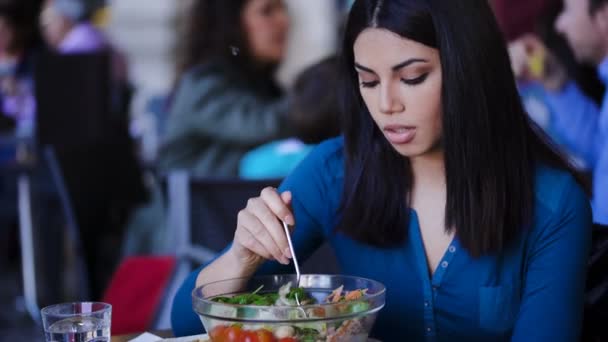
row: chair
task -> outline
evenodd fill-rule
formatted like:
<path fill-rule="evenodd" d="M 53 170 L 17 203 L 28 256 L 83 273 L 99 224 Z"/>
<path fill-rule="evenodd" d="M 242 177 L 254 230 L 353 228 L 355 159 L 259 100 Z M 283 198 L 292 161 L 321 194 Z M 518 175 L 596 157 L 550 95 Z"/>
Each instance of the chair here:
<path fill-rule="evenodd" d="M 112 314 L 113 318 L 112 333 L 117 335 L 134 333 L 144 331 L 153 325 L 156 319 L 155 315 L 164 300 L 166 289 L 174 273 L 176 264 L 176 258 L 171 256 L 142 256 L 138 257 L 130 257 L 123 261 L 112 278 L 102 301 L 112 304 Z"/>
<path fill-rule="evenodd" d="M 54 242 L 62 240 L 64 229 L 66 230 L 70 252 L 74 257 L 75 265 L 72 273 L 77 279 L 72 280 L 81 286 L 74 286 L 70 292 L 78 298 L 87 299 L 87 271 L 81 258 L 82 252 L 77 226 L 70 198 L 65 187 L 62 171 L 58 164 L 53 150 L 49 147 L 43 150 L 38 161 L 34 163 L 32 158 L 33 152 L 33 145 L 25 140 L 17 144 L 19 159 L 12 167 L 3 169 L 3 175 L 16 178 L 17 190 L 17 202 L 23 284 L 23 297 L 26 309 L 34 321 L 40 322 L 40 292 L 53 298 L 45 298 L 52 301 L 64 300 L 57 294 L 64 290 L 62 281 L 57 281 L 61 271 L 67 270 L 61 246 Z M 56 281 L 39 288 L 40 275 L 48 281 L 52 277 Z M 45 215 L 52 212 L 56 217 L 60 217 L 61 223 Z M 48 207 L 51 203 L 58 208 L 59 213 Z M 37 203 L 43 200 L 43 204 Z"/>
<path fill-rule="evenodd" d="M 199 179 L 191 178 L 186 171 L 176 171 L 169 174 L 167 181 L 168 203 L 168 218 L 169 226 L 173 231 L 174 251 L 178 257 L 185 258 L 195 263 L 202 264 L 210 261 L 227 245 L 232 241 L 236 225 L 238 212 L 246 206 L 247 199 L 258 196 L 261 190 L 268 186 L 278 186 L 281 181 L 276 179 L 266 180 L 216 179 L 213 178 Z"/>
<path fill-rule="evenodd" d="M 186 172 L 178 171 L 170 174 L 168 179 L 169 203 L 169 226 L 174 229 L 175 237 L 175 251 L 177 255 L 183 257 L 200 264 L 210 261 L 226 246 L 233 240 L 237 220 L 238 212 L 245 207 L 248 199 L 259 195 L 262 189 L 269 186 L 277 187 L 281 184 L 281 179 L 255 180 L 206 178 L 202 179 L 190 178 Z M 303 271 L 319 273 L 334 273 L 338 271 L 334 255 L 326 243 L 303 264 Z"/>
<path fill-rule="evenodd" d="M 210 261 L 232 241 L 236 225 L 238 212 L 245 207 L 248 199 L 259 195 L 262 189 L 268 186 L 279 187 L 281 179 L 255 180 L 205 178 L 193 178 L 185 171 L 173 171 L 166 177 L 164 187 L 166 197 L 168 201 L 167 216 L 167 225 L 171 232 L 169 238 L 174 249 L 170 252 L 177 256 L 177 263 L 173 278 L 168 287 L 166 301 L 162 306 L 156 322 L 153 328 L 166 328 L 170 326 L 170 316 L 171 302 L 183 281 L 194 268 Z M 302 270 L 308 273 L 338 273 L 336 258 L 327 244 L 319 249 L 307 262 L 302 265 Z"/>
<path fill-rule="evenodd" d="M 608 226 L 595 225 L 593 229 L 593 241 L 590 259 L 588 265 L 586 284 L 585 307 L 583 325 L 583 341 L 604 341 L 608 339 L 608 330 L 605 323 L 608 318 L 608 273 L 606 272 L 608 269 Z"/>

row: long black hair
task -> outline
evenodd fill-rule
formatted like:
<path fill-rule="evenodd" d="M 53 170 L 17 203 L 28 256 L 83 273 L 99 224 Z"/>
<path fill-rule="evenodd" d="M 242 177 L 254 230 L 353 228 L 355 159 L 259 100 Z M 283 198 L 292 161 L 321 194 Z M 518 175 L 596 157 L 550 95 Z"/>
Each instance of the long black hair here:
<path fill-rule="evenodd" d="M 268 65 L 261 68 L 253 59 L 248 42 L 246 31 L 242 23 L 242 16 L 245 6 L 252 0 L 195 0 L 186 13 L 186 20 L 184 29 L 178 42 L 177 71 L 178 77 L 191 68 L 199 64 L 211 61 L 220 61 L 236 72 L 250 74 L 255 73 L 270 77 L 277 65 Z"/>
<path fill-rule="evenodd" d="M 353 46 L 360 33 L 370 27 L 384 29 L 439 50 L 442 69 L 442 123 L 447 195 L 445 222 L 447 231 L 455 229 L 462 245 L 474 256 L 501 251 L 531 220 L 534 213 L 534 188 L 535 168 L 540 163 L 569 170 L 569 166 L 527 116 L 520 101 L 505 44 L 487 0 L 357 0 L 352 7 L 345 32 L 343 49 L 344 85 L 344 103 L 345 177 L 340 219 L 337 229 L 358 240 L 381 247 L 397 246 L 405 240 L 409 215 L 409 199 L 413 182 L 413 176 L 408 158 L 399 155 L 386 140 L 375 124 L 361 97 L 354 62 Z"/>

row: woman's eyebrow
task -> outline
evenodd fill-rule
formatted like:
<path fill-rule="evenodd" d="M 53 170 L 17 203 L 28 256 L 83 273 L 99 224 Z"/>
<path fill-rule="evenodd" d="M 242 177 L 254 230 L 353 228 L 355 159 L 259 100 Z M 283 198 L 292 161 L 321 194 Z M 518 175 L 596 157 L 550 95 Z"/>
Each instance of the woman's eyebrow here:
<path fill-rule="evenodd" d="M 411 58 L 393 66 L 393 67 L 390 68 L 394 71 L 398 71 L 399 70 L 415 63 L 427 63 L 428 61 L 429 60 L 418 58 Z M 355 63 L 355 68 L 360 70 L 363 71 L 375 74 L 377 73 L 370 68 L 364 66 L 356 62 Z"/>

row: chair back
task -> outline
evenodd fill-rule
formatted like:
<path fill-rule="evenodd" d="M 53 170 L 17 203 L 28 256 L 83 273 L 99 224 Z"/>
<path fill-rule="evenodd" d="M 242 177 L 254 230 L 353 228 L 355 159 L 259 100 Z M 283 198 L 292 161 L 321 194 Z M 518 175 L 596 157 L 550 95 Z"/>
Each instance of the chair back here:
<path fill-rule="evenodd" d="M 277 187 L 281 184 L 281 179 L 254 180 L 234 179 L 190 178 L 186 172 L 178 171 L 168 176 L 169 218 L 169 226 L 175 234 L 176 253 L 183 255 L 200 264 L 207 262 L 213 258 L 233 240 L 237 222 L 238 212 L 245 207 L 249 198 L 258 196 L 263 188 L 270 186 Z M 302 264 L 302 271 L 309 273 L 339 273 L 338 264 L 329 244 L 325 243 Z"/>

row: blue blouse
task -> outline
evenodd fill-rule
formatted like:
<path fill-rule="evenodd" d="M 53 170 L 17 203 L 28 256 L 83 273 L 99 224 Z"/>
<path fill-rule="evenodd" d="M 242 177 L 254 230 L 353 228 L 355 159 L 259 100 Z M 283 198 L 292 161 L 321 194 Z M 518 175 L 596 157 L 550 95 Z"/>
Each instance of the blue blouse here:
<path fill-rule="evenodd" d="M 297 223 L 294 235 L 294 245 L 300 258 L 304 259 L 313 253 L 324 240 L 328 240 L 333 248 L 343 273 L 375 279 L 387 286 L 386 306 L 380 313 L 371 335 L 384 341 L 574 341 L 580 335 L 586 267 L 591 239 L 591 213 L 588 199 L 570 175 L 564 172 L 545 167 L 538 167 L 536 183 L 536 211 L 533 225 L 527 229 L 501 254 L 474 258 L 460 245 L 457 236 L 449 246 L 435 273 L 430 278 L 416 213 L 410 214 L 409 233 L 405 242 L 397 248 L 388 249 L 378 248 L 358 242 L 340 233 L 333 234 L 343 186 L 343 139 L 337 138 L 320 144 L 283 183 L 280 190 L 290 190 L 293 194 L 293 208 Z M 185 281 L 175 298 L 172 316 L 173 329 L 177 336 L 202 332 L 202 325 L 192 310 L 190 295 L 200 268 Z M 261 267 L 260 273 L 292 273 L 292 267 L 270 262 Z"/>

